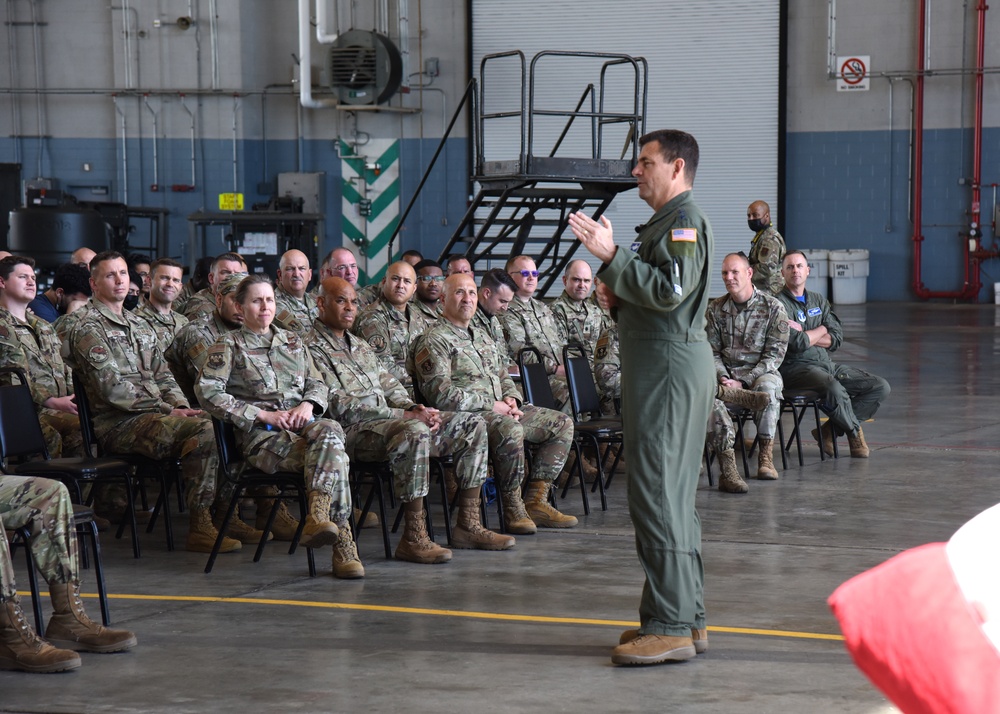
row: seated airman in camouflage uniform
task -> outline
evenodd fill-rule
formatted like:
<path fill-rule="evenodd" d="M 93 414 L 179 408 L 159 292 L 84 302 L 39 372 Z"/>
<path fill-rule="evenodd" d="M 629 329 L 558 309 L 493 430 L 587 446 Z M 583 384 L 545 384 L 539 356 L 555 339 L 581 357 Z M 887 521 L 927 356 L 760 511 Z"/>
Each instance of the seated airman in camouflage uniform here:
<path fill-rule="evenodd" d="M 183 314 L 191 321 L 211 315 L 216 306 L 215 289 L 229 275 L 233 273 L 247 273 L 247 264 L 239 253 L 227 252 L 216 257 L 212 264 L 212 268 L 208 275 L 208 287 L 197 292 L 186 302 Z"/>
<path fill-rule="evenodd" d="M 606 414 L 612 414 L 621 412 L 619 406 L 621 398 L 621 364 L 618 328 L 617 323 L 613 323 L 603 331 L 598 340 L 594 353 L 594 373 L 595 383 L 601 395 L 601 409 Z"/>
<path fill-rule="evenodd" d="M 416 273 L 416 291 L 410 303 L 425 317 L 425 320 L 429 323 L 436 321 L 442 314 L 442 305 L 440 300 L 444 278 L 444 274 L 440 264 L 433 260 L 425 259 L 413 266 Z"/>
<path fill-rule="evenodd" d="M 356 552 L 350 524 L 351 498 L 348 480 L 349 464 L 345 449 L 343 428 L 335 421 L 319 417 L 328 409 L 328 389 L 312 361 L 301 334 L 272 326 L 275 310 L 274 292 L 268 277 L 258 273 L 243 279 L 235 295 L 245 320 L 241 329 L 224 333 L 210 349 L 195 386 L 199 401 L 215 416 L 236 426 L 236 439 L 246 462 L 268 474 L 280 471 L 303 472 L 309 506 L 301 543 L 311 548 L 333 545 L 333 576 L 340 578 L 362 578 L 365 572 Z"/>
<path fill-rule="evenodd" d="M 413 399 L 413 379 L 408 368 L 413 343 L 424 331 L 430 322 L 426 316 L 420 312 L 411 299 L 416 288 L 416 275 L 412 266 L 405 262 L 399 261 L 389 266 L 384 280 L 382 294 L 379 300 L 361 311 L 356 319 L 353 332 L 366 340 L 373 349 L 387 371 L 403 384 Z"/>
<path fill-rule="evenodd" d="M 577 259 L 570 262 L 563 277 L 564 291 L 549 307 L 557 323 L 566 337 L 568 343 L 575 343 L 583 346 L 588 360 L 593 366 L 594 352 L 598 338 L 611 323 L 610 316 L 596 304 L 588 299 L 593 285 L 593 274 L 587 261 Z"/>
<path fill-rule="evenodd" d="M 519 351 L 525 347 L 534 347 L 541 354 L 557 405 L 564 412 L 569 414 L 571 409 L 562 352 L 567 340 L 549 308 L 541 301 L 533 297 L 538 285 L 538 271 L 532 258 L 523 255 L 509 259 L 505 268 L 518 286 L 518 290 L 502 319 L 504 324 L 510 358 L 516 363 Z"/>
<path fill-rule="evenodd" d="M 66 486 L 56 481 L 34 477 L 0 475 L 0 670 L 17 670 L 39 673 L 59 672 L 80 667 L 81 661 L 76 651 L 107 653 L 129 650 L 137 644 L 136 636 L 130 631 L 108 629 L 92 621 L 85 612 L 79 593 L 79 566 L 72 505 Z M 36 568 L 48 584 L 54 611 L 46 627 L 44 640 L 33 630 L 20 606 L 7 539 L 3 534 L 5 528 L 13 530 L 26 526 L 32 534 L 28 545 Z"/>
<path fill-rule="evenodd" d="M 275 290 L 275 295 L 277 315 L 274 320 L 276 326 L 303 334 L 309 331 L 318 313 L 315 298 L 307 294 L 306 289 L 312 277 L 312 273 L 307 256 L 299 250 L 289 250 L 281 256 L 278 272 L 278 283 Z"/>
<path fill-rule="evenodd" d="M 507 371 L 508 355 L 479 329 L 471 326 L 477 303 L 476 285 L 471 276 L 456 273 L 445 281 L 443 318 L 430 327 L 418 341 L 415 350 L 415 374 L 420 391 L 431 405 L 444 410 L 475 412 L 487 422 L 491 461 L 503 501 L 507 530 L 516 534 L 533 534 L 538 526 L 561 528 L 576 526 L 577 518 L 562 514 L 548 503 L 548 497 L 553 481 L 563 468 L 572 442 L 574 430 L 571 418 L 558 412 L 521 403 L 520 394 Z M 526 500 L 521 499 L 521 485 L 525 475 L 524 442 L 535 446 L 531 473 L 528 477 Z"/>
<path fill-rule="evenodd" d="M 359 308 L 364 308 L 376 302 L 382 293 L 382 282 L 377 282 L 363 287 L 358 286 L 359 270 L 355 254 L 349 249 L 345 247 L 336 248 L 328 255 L 329 267 L 330 276 L 340 277 L 350 283 L 356 290 Z"/>
<path fill-rule="evenodd" d="M 18 367 L 26 373 L 50 457 L 83 456 L 83 444 L 76 404 L 72 392 L 72 375 L 60 356 L 61 345 L 52 326 L 44 320 L 26 312 L 27 305 L 33 299 L 36 290 L 34 262 L 31 258 L 12 256 L 0 260 L 0 367 Z"/>
<path fill-rule="evenodd" d="M 480 329 L 492 338 L 499 348 L 506 352 L 506 341 L 501 320 L 502 316 L 506 313 L 517 289 L 517 285 L 510 276 L 502 269 L 492 269 L 484 273 L 478 292 L 477 309 L 472 321 L 472 326 Z"/>
<path fill-rule="evenodd" d="M 442 412 L 416 403 L 397 379 L 384 369 L 366 342 L 348 333 L 356 313 L 354 288 L 344 280 L 335 277 L 325 280 L 319 304 L 320 315 L 307 339 L 310 351 L 330 390 L 329 414 L 344 426 L 348 451 L 351 457 L 366 461 L 389 461 L 394 477 L 395 492 L 404 505 L 405 531 L 395 553 L 395 558 L 420 563 L 439 563 L 451 560 L 451 552 L 430 541 L 425 528 L 426 514 L 423 504 L 429 488 L 429 457 L 450 454 L 455 456 L 455 473 L 460 489 L 458 524 L 452 533 L 452 547 L 503 551 L 514 546 L 514 539 L 485 530 L 481 525 L 479 490 L 486 477 L 488 450 L 486 423 L 477 415 L 466 413 Z"/>
<path fill-rule="evenodd" d="M 212 423 L 198 410 L 192 409 L 175 381 L 157 344 L 155 333 L 148 323 L 122 308 L 129 286 L 128 267 L 120 253 L 109 251 L 97 255 L 92 262 L 93 307 L 79 321 L 69 338 L 69 344 L 92 406 L 94 427 L 99 444 L 105 453 L 134 453 L 158 460 L 169 457 L 180 458 L 190 512 L 190 522 L 186 548 L 195 552 L 211 552 L 218 533 L 212 524 L 209 510 L 215 499 L 218 458 Z M 222 552 L 239 550 L 240 541 L 224 538 Z"/>
<path fill-rule="evenodd" d="M 753 270 L 743 254 L 728 254 L 723 261 L 722 272 L 727 294 L 710 302 L 706 311 L 706 333 L 713 352 L 718 383 L 724 389 L 756 392 L 766 396 L 765 406 L 755 413 L 758 438 L 758 479 L 773 480 L 779 477 L 772 460 L 773 440 L 780 411 L 782 380 L 778 370 L 787 349 L 789 331 L 787 314 L 778 299 L 755 287 L 752 281 Z M 737 471 L 734 450 L 736 431 L 724 397 L 715 399 L 710 424 L 710 442 L 719 458 L 722 471 L 719 483 L 719 490 L 735 493 L 745 493 L 749 488 Z"/>
<path fill-rule="evenodd" d="M 172 309 L 172 303 L 179 295 L 183 285 L 183 265 L 169 258 L 162 258 L 153 262 L 150 267 L 150 288 L 148 296 L 134 312 L 148 322 L 157 334 L 159 348 L 165 353 L 179 330 L 188 324 L 188 319 Z"/>

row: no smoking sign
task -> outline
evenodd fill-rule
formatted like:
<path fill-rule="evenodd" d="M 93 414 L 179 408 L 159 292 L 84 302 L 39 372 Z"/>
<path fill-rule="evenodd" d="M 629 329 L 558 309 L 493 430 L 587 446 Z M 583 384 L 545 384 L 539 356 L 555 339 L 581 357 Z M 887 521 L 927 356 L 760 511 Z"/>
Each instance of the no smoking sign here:
<path fill-rule="evenodd" d="M 837 79 L 837 91 L 868 91 L 870 74 L 870 56 L 855 55 L 836 58 L 839 69 Z"/>

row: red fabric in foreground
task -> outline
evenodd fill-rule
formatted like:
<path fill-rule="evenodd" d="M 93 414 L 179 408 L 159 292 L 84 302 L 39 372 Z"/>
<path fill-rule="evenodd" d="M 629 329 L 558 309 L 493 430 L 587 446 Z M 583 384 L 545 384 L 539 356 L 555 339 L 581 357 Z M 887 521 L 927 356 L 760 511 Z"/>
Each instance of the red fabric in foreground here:
<path fill-rule="evenodd" d="M 980 714 L 1000 712 L 1000 655 L 979 627 L 980 619 L 963 597 L 948 562 L 944 543 L 933 543 L 906 551 L 842 584 L 828 599 L 828 603 L 839 621 L 848 649 L 857 665 L 886 696 L 906 714 Z"/>

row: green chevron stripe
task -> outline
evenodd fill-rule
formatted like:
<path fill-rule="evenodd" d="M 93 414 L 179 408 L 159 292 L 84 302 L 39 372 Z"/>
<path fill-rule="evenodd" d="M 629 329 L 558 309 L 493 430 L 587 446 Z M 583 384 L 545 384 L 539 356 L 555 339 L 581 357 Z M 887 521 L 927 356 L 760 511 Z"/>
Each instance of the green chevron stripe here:
<path fill-rule="evenodd" d="M 352 204 L 357 204 L 362 197 L 353 184 L 345 180 L 343 181 L 342 192 L 343 198 L 347 199 Z"/>
<path fill-rule="evenodd" d="M 363 244 L 366 240 L 363 232 L 345 217 L 342 219 L 342 229 L 344 236 L 356 244 Z"/>
<path fill-rule="evenodd" d="M 377 235 L 370 239 L 369 250 L 369 254 L 375 254 L 386 248 L 393 233 L 399 222 L 398 215 Z"/>
<path fill-rule="evenodd" d="M 368 218 L 369 222 L 374 218 L 378 217 L 382 212 L 390 208 L 395 207 L 398 213 L 398 200 L 400 188 L 400 181 L 398 177 L 395 181 L 383 190 L 381 194 L 372 202 L 371 210 L 371 214 Z"/>
<path fill-rule="evenodd" d="M 387 170 L 399 159 L 399 140 L 393 142 L 387 150 L 379 157 L 376 160 L 380 167 L 380 173 L 377 175 L 372 171 L 365 169 L 365 179 L 369 185 L 377 183 L 381 178 L 387 174 Z"/>

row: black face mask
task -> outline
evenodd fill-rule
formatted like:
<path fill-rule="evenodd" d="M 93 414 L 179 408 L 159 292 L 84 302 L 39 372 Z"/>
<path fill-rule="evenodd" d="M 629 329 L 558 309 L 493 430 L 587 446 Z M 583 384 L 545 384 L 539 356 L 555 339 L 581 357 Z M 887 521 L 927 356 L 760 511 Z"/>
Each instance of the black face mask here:
<path fill-rule="evenodd" d="M 755 232 L 755 233 L 767 228 L 770 224 L 762 219 L 748 219 L 747 223 L 751 231 Z"/>
<path fill-rule="evenodd" d="M 132 311 L 138 306 L 139 302 L 139 295 L 127 295 L 123 303 L 123 307 L 127 310 Z"/>

